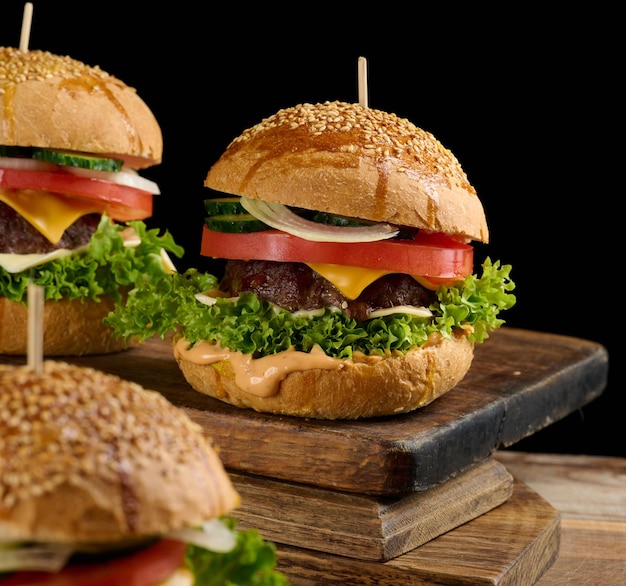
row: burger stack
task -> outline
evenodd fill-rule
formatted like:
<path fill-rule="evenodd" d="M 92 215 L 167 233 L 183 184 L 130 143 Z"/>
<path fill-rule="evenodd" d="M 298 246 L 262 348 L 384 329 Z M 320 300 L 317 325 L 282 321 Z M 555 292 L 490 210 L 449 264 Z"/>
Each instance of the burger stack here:
<path fill-rule="evenodd" d="M 31 282 L 44 288 L 44 353 L 48 356 L 110 353 L 126 349 L 136 341 L 116 338 L 102 320 L 143 278 L 158 284 L 175 269 L 168 254 L 183 255 L 170 234 L 147 229 L 144 221 L 152 216 L 154 195 L 160 192 L 158 185 L 140 175 L 140 171 L 162 162 L 162 132 L 152 112 L 135 89 L 96 66 L 90 66 L 75 59 L 38 50 L 23 51 L 12 47 L 0 47 L 0 190 L 0 354 L 25 354 L 27 346 L 27 286 Z"/>

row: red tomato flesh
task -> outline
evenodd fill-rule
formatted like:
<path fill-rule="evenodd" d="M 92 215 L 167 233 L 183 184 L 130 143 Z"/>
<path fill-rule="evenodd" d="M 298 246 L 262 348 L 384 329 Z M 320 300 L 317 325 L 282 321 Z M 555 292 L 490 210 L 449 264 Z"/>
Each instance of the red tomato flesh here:
<path fill-rule="evenodd" d="M 309 241 L 278 230 L 268 230 L 243 234 L 215 232 L 204 225 L 201 249 L 201 255 L 216 258 L 246 260 L 270 260 L 282 262 L 326 263 L 389 271 L 427 277 L 436 283 L 436 279 L 446 280 L 463 278 L 473 272 L 473 247 L 458 241 L 442 233 L 419 231 L 413 240 L 384 240 L 366 243 L 342 243 Z"/>
<path fill-rule="evenodd" d="M 153 208 L 153 194 L 131 187 L 100 179 L 56 172 L 40 171 L 29 171 L 13 169 L 0 169 L 0 187 L 10 189 L 28 189 L 51 192 L 69 196 L 92 200 L 98 204 L 111 218 L 120 221 L 149 218 L 152 214 Z"/>
<path fill-rule="evenodd" d="M 151 546 L 128 555 L 98 563 L 71 564 L 56 573 L 29 571 L 17 572 L 0 581 L 0 586 L 152 586 L 167 577 L 183 564 L 186 544 L 178 541 L 163 539 Z"/>

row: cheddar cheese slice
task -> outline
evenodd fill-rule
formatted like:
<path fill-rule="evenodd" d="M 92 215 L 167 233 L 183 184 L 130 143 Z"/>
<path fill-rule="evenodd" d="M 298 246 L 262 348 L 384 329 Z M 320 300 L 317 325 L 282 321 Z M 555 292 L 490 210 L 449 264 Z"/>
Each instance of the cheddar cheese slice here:
<path fill-rule="evenodd" d="M 60 240 L 66 229 L 82 216 L 93 212 L 102 213 L 102 208 L 97 203 L 85 199 L 68 197 L 44 191 L 32 190 L 13 190 L 0 188 L 0 200 L 7 204 L 22 216 L 51 242 L 55 244 Z"/>

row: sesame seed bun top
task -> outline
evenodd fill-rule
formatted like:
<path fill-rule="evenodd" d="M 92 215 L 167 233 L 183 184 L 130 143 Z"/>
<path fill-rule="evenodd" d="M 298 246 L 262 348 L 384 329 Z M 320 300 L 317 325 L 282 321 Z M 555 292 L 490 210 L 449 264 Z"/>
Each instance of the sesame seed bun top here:
<path fill-rule="evenodd" d="M 200 523 L 230 512 L 241 502 L 221 462 L 200 427 L 158 393 L 112 375 L 62 362 L 45 360 L 39 373 L 29 368 L 0 365 L 0 534 L 5 541 L 38 541 L 101 544 L 133 541 Z"/>
<path fill-rule="evenodd" d="M 419 128 L 409 121 L 394 114 L 350 103 L 335 101 L 315 104 L 302 104 L 281 110 L 236 137 L 206 175 L 205 186 L 218 191 L 301 208 L 444 232 L 487 243 L 489 234 L 482 204 L 456 157 L 430 133 Z"/>
<path fill-rule="evenodd" d="M 132 167 L 141 169 L 161 162 L 163 146 L 161 130 L 152 112 L 134 89 L 96 66 L 90 66 L 69 57 L 36 50 L 24 51 L 8 47 L 0 47 L 0 96 L 3 106 L 0 110 L 0 144 L 8 146 L 31 146 L 122 157 Z"/>

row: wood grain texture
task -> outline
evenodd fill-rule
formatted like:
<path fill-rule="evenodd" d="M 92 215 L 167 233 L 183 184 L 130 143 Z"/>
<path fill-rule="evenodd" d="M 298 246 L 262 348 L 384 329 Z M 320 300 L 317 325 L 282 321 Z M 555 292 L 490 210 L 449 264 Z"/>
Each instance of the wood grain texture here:
<path fill-rule="evenodd" d="M 404 586 L 442 584 L 473 586 L 505 586 L 532 585 L 550 568 L 558 556 L 560 540 L 560 515 L 553 507 L 525 484 L 516 482 L 512 496 L 506 503 L 479 517 L 401 556 L 386 562 L 365 561 L 278 544 L 279 566 L 290 578 L 294 586 L 319 586 L 340 584 L 350 586 Z"/>
<path fill-rule="evenodd" d="M 513 492 L 513 479 L 504 466 L 490 458 L 471 467 L 464 473 L 427 491 L 410 493 L 401 497 L 378 497 L 341 492 L 243 474 L 230 471 L 231 478 L 242 499 L 241 507 L 233 513 L 242 528 L 257 528 L 267 539 L 280 543 L 365 560 L 387 561 L 405 553 L 489 511 L 505 502 Z"/>
<path fill-rule="evenodd" d="M 72 362 L 111 372 L 160 392 L 202 426 L 217 448 L 226 467 L 232 470 L 342 491 L 373 495 L 396 495 L 425 490 L 449 479 L 491 455 L 497 448 L 509 446 L 573 412 L 599 396 L 606 385 L 608 370 L 608 354 L 600 344 L 576 338 L 504 327 L 496 331 L 485 343 L 477 347 L 474 362 L 465 379 L 455 388 L 426 407 L 405 415 L 356 421 L 321 421 L 263 414 L 234 407 L 193 391 L 179 371 L 168 343 L 157 339 L 118 354 L 71 358 Z M 1 361 L 23 364 L 23 359 L 1 355 Z"/>
<path fill-rule="evenodd" d="M 504 450 L 496 452 L 494 457 L 504 464 L 511 473 L 536 491 L 560 512 L 562 536 L 559 557 L 547 573 L 538 581 L 537 586 L 561 586 L 565 585 L 616 586 L 626 584 L 626 459 L 610 457 L 560 454 L 534 454 Z"/>

